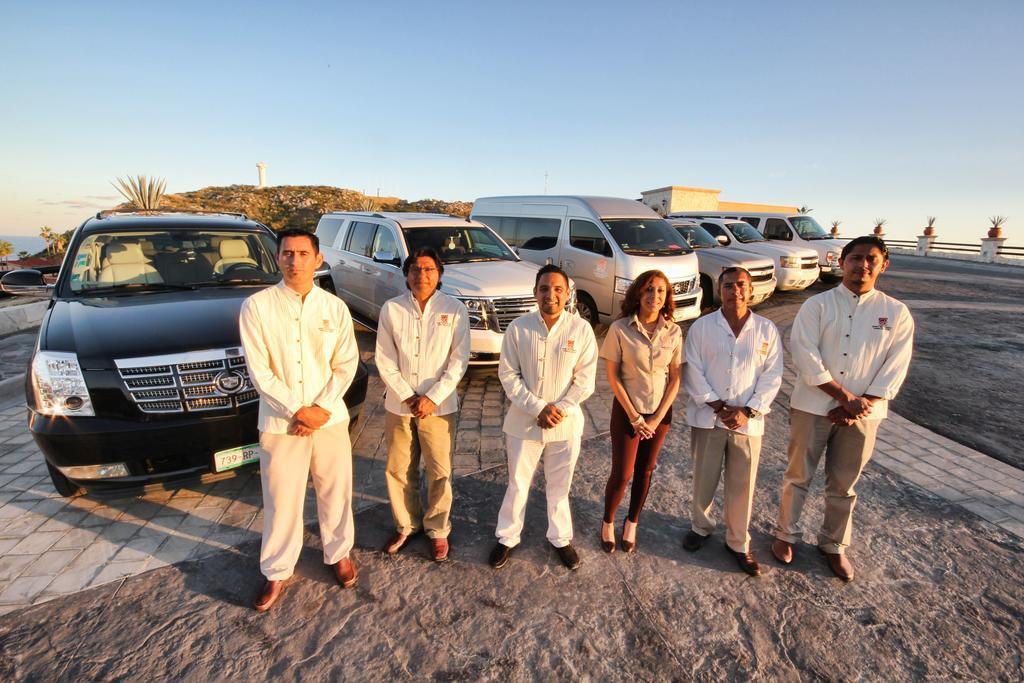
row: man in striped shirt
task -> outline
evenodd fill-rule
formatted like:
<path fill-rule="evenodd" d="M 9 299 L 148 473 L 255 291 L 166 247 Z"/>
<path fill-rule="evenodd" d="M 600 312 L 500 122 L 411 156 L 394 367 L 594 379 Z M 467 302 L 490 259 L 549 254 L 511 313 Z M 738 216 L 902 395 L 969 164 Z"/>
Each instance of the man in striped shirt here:
<path fill-rule="evenodd" d="M 566 567 L 576 570 L 580 559 L 571 544 L 573 533 L 569 497 L 574 468 L 580 451 L 584 420 L 580 404 L 594 392 L 597 358 L 596 338 L 588 322 L 564 310 L 570 291 L 568 276 L 558 266 L 546 265 L 537 272 L 534 291 L 539 310 L 519 317 L 509 325 L 504 335 L 498 369 L 499 378 L 511 402 L 504 421 L 509 482 L 500 510 L 496 532 L 498 541 L 490 556 L 490 563 L 496 569 L 506 565 L 512 550 L 520 541 L 529 489 L 540 460 L 544 460 L 548 521 L 547 537 Z"/>

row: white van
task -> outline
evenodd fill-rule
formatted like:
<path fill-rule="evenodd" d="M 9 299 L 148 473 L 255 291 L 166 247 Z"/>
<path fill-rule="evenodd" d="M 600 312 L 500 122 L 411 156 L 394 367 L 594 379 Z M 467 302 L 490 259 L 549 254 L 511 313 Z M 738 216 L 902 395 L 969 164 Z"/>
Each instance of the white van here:
<path fill-rule="evenodd" d="M 840 280 L 842 275 L 839 259 L 842 249 L 850 240 L 834 238 L 811 217 L 805 214 L 798 214 L 759 212 L 736 213 L 720 212 L 709 212 L 698 214 L 679 214 L 689 216 L 697 216 L 716 217 L 743 221 L 753 226 L 769 240 L 783 242 L 812 249 L 817 253 L 821 281 L 826 282 L 834 282 Z"/>
<path fill-rule="evenodd" d="M 537 264 L 556 263 L 575 280 L 577 313 L 592 323 L 609 322 L 618 315 L 623 297 L 634 278 L 648 270 L 657 269 L 665 273 L 672 286 L 676 322 L 699 317 L 702 296 L 697 258 L 687 243 L 667 222 L 646 206 L 634 200 L 608 197 L 539 195 L 478 198 L 474 204 L 471 217 L 492 227 L 525 259 Z"/>
<path fill-rule="evenodd" d="M 819 273 L 817 253 L 811 249 L 766 240 L 763 235 L 746 222 L 737 220 L 707 217 L 694 220 L 721 243 L 725 246 L 771 258 L 776 265 L 777 291 L 804 290 L 818 279 Z"/>
<path fill-rule="evenodd" d="M 410 253 L 422 245 L 436 248 L 445 266 L 440 289 L 463 302 L 469 311 L 471 342 L 470 365 L 497 364 L 504 330 L 514 318 L 537 309 L 533 291 L 538 265 L 521 260 L 503 240 L 486 225 L 466 219 L 440 214 L 416 213 L 339 212 L 323 214 L 316 229 L 325 263 L 317 273 L 318 284 L 343 299 L 357 319 L 375 326 L 383 302 L 408 290 L 401 265 Z M 571 294 L 567 307 L 571 309 L 573 301 Z"/>

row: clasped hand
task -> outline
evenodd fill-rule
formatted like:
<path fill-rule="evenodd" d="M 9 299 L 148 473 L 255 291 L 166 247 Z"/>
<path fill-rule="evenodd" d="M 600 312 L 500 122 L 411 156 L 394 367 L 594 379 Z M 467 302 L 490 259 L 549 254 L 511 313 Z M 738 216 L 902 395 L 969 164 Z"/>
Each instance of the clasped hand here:
<path fill-rule="evenodd" d="M 298 436 L 309 436 L 316 430 L 320 428 L 330 419 L 331 413 L 328 411 L 316 405 L 302 407 L 294 414 L 288 429 L 288 434 Z"/>
<path fill-rule="evenodd" d="M 409 408 L 415 418 L 419 419 L 423 419 L 432 415 L 437 406 L 433 401 L 425 396 L 414 394 L 403 402 L 409 407 Z"/>
<path fill-rule="evenodd" d="M 539 414 L 536 421 L 537 425 L 543 429 L 552 428 L 559 424 L 565 418 L 565 412 L 553 404 L 548 403 Z"/>

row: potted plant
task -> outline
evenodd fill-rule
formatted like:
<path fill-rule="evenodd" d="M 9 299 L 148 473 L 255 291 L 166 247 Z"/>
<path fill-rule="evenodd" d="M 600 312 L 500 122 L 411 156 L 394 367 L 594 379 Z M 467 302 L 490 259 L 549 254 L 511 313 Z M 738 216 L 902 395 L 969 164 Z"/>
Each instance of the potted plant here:
<path fill-rule="evenodd" d="M 883 236 L 884 232 L 883 226 L 887 223 L 886 219 L 882 218 L 876 218 L 873 233 L 878 236 Z"/>
<path fill-rule="evenodd" d="M 990 229 L 988 231 L 988 238 L 998 238 L 1002 237 L 1002 225 L 1007 221 L 1007 216 L 997 215 L 989 218 L 991 225 Z"/>
<path fill-rule="evenodd" d="M 923 231 L 923 235 L 929 237 L 934 236 L 935 233 L 934 224 L 937 218 L 933 216 L 927 216 L 927 224 Z"/>
<path fill-rule="evenodd" d="M 842 221 L 837 220 L 833 220 L 831 224 L 831 230 L 830 232 L 833 237 L 837 237 L 839 234 L 839 227 Z"/>

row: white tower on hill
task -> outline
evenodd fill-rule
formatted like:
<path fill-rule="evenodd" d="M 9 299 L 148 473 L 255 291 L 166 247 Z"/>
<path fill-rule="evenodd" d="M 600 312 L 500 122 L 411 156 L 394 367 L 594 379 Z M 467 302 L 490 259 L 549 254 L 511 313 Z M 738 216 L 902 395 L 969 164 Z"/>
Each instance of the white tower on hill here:
<path fill-rule="evenodd" d="M 258 170 L 258 188 L 266 188 L 266 164 L 262 162 L 258 162 L 256 166 Z"/>

